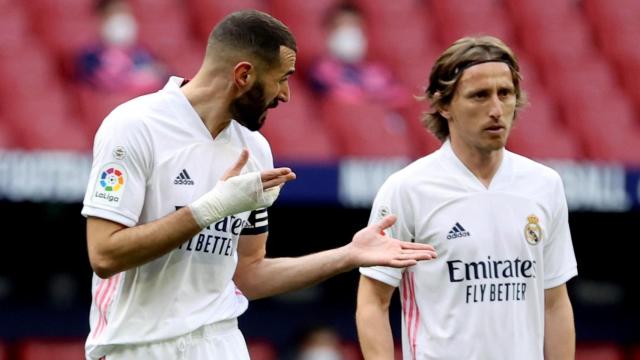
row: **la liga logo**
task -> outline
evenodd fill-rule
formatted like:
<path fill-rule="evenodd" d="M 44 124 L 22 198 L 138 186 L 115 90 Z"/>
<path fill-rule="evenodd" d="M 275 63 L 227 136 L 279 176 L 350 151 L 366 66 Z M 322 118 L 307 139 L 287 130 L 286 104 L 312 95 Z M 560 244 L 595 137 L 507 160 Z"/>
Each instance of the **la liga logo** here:
<path fill-rule="evenodd" d="M 118 206 L 121 200 L 121 197 L 124 191 L 126 180 L 126 174 L 123 168 L 114 164 L 106 164 L 99 172 L 94 190 L 93 199 L 98 203 L 114 207 Z"/>
<path fill-rule="evenodd" d="M 99 182 L 101 187 L 108 192 L 115 192 L 119 191 L 124 184 L 124 179 L 122 171 L 114 167 L 112 167 L 105 170 L 101 173 L 100 180 Z"/>

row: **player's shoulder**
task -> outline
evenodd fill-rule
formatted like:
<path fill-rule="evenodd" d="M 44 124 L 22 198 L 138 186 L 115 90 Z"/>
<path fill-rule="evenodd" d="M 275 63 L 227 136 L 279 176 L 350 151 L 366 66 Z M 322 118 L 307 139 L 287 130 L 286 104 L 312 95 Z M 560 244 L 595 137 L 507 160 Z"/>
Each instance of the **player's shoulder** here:
<path fill-rule="evenodd" d="M 513 163 L 513 167 L 518 176 L 529 179 L 536 179 L 539 181 L 554 182 L 561 181 L 559 173 L 555 170 L 548 166 L 521 155 L 509 151 L 505 151 L 505 154 L 510 157 L 510 159 Z"/>
<path fill-rule="evenodd" d="M 438 150 L 412 162 L 403 168 L 390 175 L 385 183 L 386 186 L 399 187 L 412 186 L 415 182 L 420 182 L 438 172 L 440 154 Z"/>

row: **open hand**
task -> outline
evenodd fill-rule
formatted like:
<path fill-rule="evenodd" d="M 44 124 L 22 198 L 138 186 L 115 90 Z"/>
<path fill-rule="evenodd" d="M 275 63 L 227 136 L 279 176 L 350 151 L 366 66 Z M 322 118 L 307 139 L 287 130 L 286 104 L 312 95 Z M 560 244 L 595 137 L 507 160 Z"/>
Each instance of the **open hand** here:
<path fill-rule="evenodd" d="M 384 230 L 391 226 L 396 222 L 396 215 L 387 215 L 377 223 L 370 225 L 356 233 L 348 246 L 351 258 L 355 262 L 355 266 L 373 266 L 378 265 L 396 267 L 400 268 L 415 265 L 417 261 L 434 259 L 437 255 L 432 245 L 402 241 L 389 237 L 384 234 Z"/>

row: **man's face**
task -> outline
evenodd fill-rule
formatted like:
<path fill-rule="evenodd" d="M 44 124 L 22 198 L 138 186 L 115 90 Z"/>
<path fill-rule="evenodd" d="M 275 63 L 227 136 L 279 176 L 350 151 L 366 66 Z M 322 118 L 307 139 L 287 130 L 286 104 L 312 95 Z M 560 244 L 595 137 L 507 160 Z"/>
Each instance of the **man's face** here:
<path fill-rule="evenodd" d="M 239 97 L 232 102 L 230 110 L 233 118 L 241 124 L 250 130 L 255 131 L 259 130 L 265 122 L 268 109 L 277 107 L 280 102 L 288 102 L 290 97 L 290 92 L 288 80 L 295 70 L 296 53 L 292 50 L 285 47 L 281 47 L 280 56 L 280 64 L 269 70 L 262 76 L 258 76 L 253 86 Z"/>
<path fill-rule="evenodd" d="M 451 141 L 481 153 L 488 153 L 504 148 L 513 123 L 516 105 L 516 95 L 511 73 L 508 65 L 500 62 L 488 62 L 469 67 L 462 74 L 451 102 L 441 113 L 448 119 Z"/>

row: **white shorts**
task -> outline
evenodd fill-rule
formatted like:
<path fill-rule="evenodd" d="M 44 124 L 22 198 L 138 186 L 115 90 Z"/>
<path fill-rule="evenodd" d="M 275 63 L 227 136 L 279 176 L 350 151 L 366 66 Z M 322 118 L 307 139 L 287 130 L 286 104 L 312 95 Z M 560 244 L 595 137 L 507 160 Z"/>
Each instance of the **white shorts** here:
<path fill-rule="evenodd" d="M 226 321 L 204 326 L 186 335 L 164 341 L 134 345 L 124 345 L 115 347 L 112 351 L 101 359 L 110 360 L 123 360 L 138 359 L 161 360 L 207 360 L 211 359 L 222 360 L 250 360 L 246 343 L 242 334 L 238 328 L 236 319 Z"/>

